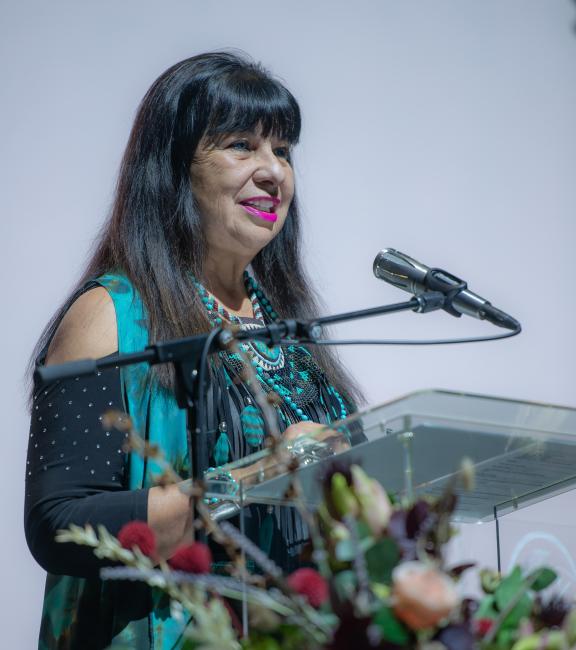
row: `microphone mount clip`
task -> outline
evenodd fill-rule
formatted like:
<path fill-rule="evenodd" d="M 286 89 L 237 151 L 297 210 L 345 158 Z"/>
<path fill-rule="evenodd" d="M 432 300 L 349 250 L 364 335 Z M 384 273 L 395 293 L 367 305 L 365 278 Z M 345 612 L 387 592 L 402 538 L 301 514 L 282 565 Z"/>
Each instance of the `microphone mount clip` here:
<path fill-rule="evenodd" d="M 462 314 L 454 308 L 452 303 L 457 296 L 468 288 L 467 283 L 456 276 L 440 268 L 430 268 L 426 274 L 424 284 L 433 292 L 439 292 L 443 294 L 444 303 L 442 308 L 450 314 L 459 318 Z"/>

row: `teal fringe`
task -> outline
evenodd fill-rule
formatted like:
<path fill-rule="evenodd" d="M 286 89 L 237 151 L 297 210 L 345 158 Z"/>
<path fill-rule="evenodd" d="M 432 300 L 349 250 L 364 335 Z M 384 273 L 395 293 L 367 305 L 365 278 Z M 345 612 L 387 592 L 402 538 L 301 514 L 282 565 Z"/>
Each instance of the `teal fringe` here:
<path fill-rule="evenodd" d="M 273 531 L 273 513 L 267 513 L 263 520 L 259 530 L 259 547 L 265 554 L 269 555 L 271 551 Z"/>
<path fill-rule="evenodd" d="M 244 437 L 248 445 L 255 447 L 257 447 L 261 445 L 264 439 L 264 421 L 258 409 L 253 405 L 248 405 L 242 410 L 240 418 Z"/>
<path fill-rule="evenodd" d="M 227 433 L 225 432 L 221 432 L 216 443 L 213 454 L 214 456 L 215 465 L 218 466 L 225 464 L 229 460 L 230 452 L 230 445 Z"/>

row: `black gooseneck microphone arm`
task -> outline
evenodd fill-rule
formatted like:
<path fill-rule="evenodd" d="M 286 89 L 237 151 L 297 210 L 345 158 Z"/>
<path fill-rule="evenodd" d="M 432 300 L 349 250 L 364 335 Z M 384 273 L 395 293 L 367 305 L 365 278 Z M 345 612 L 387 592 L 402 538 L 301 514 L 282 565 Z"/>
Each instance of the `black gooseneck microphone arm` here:
<path fill-rule="evenodd" d="M 408 301 L 329 316 L 307 321 L 289 319 L 277 321 L 257 329 L 233 331 L 222 328 L 215 328 L 210 333 L 150 345 L 140 352 L 110 356 L 105 358 L 74 361 L 58 365 L 40 366 L 35 369 L 35 381 L 43 385 L 66 379 L 91 375 L 109 367 L 120 367 L 140 363 L 174 363 L 176 380 L 175 393 L 178 406 L 187 411 L 187 428 L 189 455 L 191 462 L 191 480 L 201 478 L 208 467 L 210 454 L 205 409 L 205 400 L 209 379 L 208 356 L 225 349 L 232 339 L 240 341 L 259 339 L 273 345 L 285 342 L 297 342 L 313 344 L 339 344 L 339 341 L 321 341 L 322 326 L 364 318 L 410 310 L 423 313 L 447 308 L 450 297 L 441 292 L 429 291 L 414 296 Z M 520 333 L 520 324 L 514 332 L 493 338 L 500 338 Z M 370 341 L 372 345 L 387 341 Z M 359 345 L 365 341 L 353 341 Z"/>

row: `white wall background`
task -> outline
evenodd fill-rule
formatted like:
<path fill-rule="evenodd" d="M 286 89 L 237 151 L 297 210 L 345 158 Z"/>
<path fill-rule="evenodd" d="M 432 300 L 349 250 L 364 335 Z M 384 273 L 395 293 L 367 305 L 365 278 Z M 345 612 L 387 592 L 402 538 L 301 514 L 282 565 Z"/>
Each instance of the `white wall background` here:
<path fill-rule="evenodd" d="M 471 288 L 520 319 L 526 329 L 519 338 L 492 344 L 434 348 L 343 348 L 342 355 L 374 403 L 420 388 L 440 387 L 576 406 L 574 383 L 576 299 L 574 289 L 576 130 L 576 7 L 568 0 L 378 0 L 275 3 L 261 0 L 205 2 L 132 0 L 95 2 L 4 0 L 0 3 L 0 233 L 3 287 L 1 401 L 2 512 L 0 610 L 3 647 L 34 648 L 41 606 L 43 574 L 27 553 L 22 530 L 23 486 L 27 428 L 22 372 L 39 332 L 77 276 L 110 203 L 116 171 L 137 104 L 154 78 L 175 61 L 203 51 L 231 47 L 244 49 L 283 78 L 301 102 L 305 128 L 297 157 L 299 190 L 306 220 L 307 258 L 329 313 L 402 300 L 405 295 L 371 277 L 372 260 L 379 249 L 389 245 L 466 278 Z M 442 313 L 420 316 L 408 313 L 340 327 L 343 336 L 420 336 L 471 335 L 492 330 L 470 319 L 456 320 Z"/>

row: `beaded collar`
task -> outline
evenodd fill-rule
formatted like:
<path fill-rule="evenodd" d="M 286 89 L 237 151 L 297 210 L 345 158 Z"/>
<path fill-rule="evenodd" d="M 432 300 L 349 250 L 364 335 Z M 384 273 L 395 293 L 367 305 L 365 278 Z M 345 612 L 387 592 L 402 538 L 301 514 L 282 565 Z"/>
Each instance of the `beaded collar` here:
<path fill-rule="evenodd" d="M 303 346 L 291 345 L 284 347 L 278 346 L 269 346 L 261 341 L 253 341 L 240 343 L 241 348 L 248 356 L 260 383 L 265 392 L 274 392 L 281 398 L 285 407 L 278 410 L 286 425 L 292 422 L 311 420 L 305 411 L 306 404 L 318 400 L 318 383 L 326 379 L 308 351 Z M 254 319 L 245 319 L 229 313 L 196 279 L 194 283 L 209 318 L 214 326 L 220 326 L 225 321 L 238 325 L 245 330 L 261 326 L 267 320 L 275 321 L 278 317 L 271 304 L 253 278 L 245 271 L 244 280 L 246 290 L 252 304 Z M 240 355 L 221 351 L 220 355 L 226 366 L 235 374 L 239 374 L 244 366 Z M 340 411 L 338 419 L 343 419 L 349 414 L 344 401 L 334 387 L 327 385 L 328 392 L 333 395 L 339 405 Z M 261 418 L 251 411 L 258 410 L 249 403 L 252 419 Z M 265 311 L 267 318 L 262 315 Z"/>
<path fill-rule="evenodd" d="M 224 320 L 242 326 L 243 322 L 241 317 L 231 314 L 219 303 L 215 297 L 210 294 L 199 281 L 195 279 L 194 284 L 207 311 L 210 319 L 215 325 L 221 325 Z M 264 321 L 262 310 L 263 307 L 272 321 L 276 320 L 278 316 L 265 296 L 252 277 L 246 272 L 244 272 L 244 284 L 252 305 L 255 320 Z"/>

